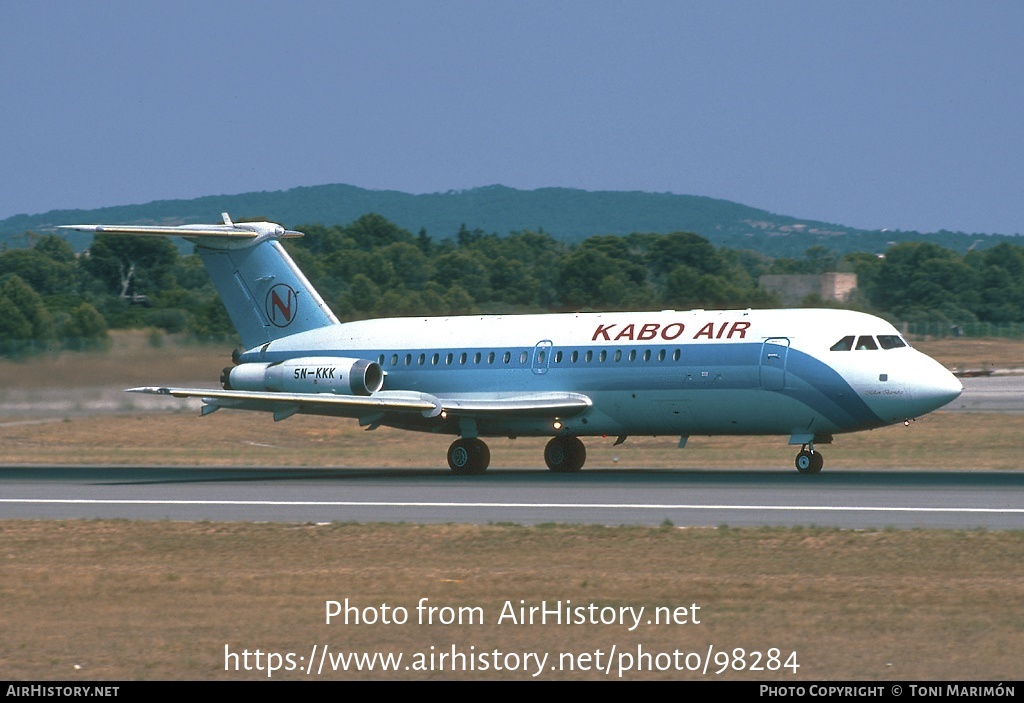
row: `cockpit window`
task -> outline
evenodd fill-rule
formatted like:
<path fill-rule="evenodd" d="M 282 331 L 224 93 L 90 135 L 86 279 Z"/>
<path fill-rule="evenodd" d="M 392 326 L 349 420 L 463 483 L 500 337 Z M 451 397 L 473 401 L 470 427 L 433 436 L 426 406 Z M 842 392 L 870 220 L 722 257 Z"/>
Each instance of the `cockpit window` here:
<path fill-rule="evenodd" d="M 882 349 L 892 349 L 907 346 L 900 336 L 896 335 L 878 335 L 878 342 Z"/>
<path fill-rule="evenodd" d="M 831 347 L 831 351 L 848 351 L 852 349 L 861 350 L 891 349 L 909 346 L 899 335 L 878 335 L 876 344 L 875 338 L 867 335 L 859 336 L 850 335 L 842 338 Z M 854 343 L 856 339 L 856 346 Z"/>

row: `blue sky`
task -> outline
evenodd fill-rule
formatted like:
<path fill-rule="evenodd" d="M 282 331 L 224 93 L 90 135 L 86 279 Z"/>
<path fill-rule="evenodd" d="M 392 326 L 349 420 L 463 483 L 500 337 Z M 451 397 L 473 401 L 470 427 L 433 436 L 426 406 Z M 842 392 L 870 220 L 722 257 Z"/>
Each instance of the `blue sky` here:
<path fill-rule="evenodd" d="M 713 196 L 784 214 L 866 228 L 1024 234 L 1024 2 L 796 1 L 643 2 L 493 1 L 98 2 L 5 0 L 0 7 L 0 216 L 335 183 L 422 193 L 500 184 L 523 189 L 558 186 L 597 190 L 635 190 Z"/>

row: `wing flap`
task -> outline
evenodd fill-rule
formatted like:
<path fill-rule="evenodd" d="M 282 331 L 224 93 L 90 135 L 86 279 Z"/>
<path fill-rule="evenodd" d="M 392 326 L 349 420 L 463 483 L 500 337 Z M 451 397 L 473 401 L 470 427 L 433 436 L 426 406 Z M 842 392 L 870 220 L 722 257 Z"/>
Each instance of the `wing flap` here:
<path fill-rule="evenodd" d="M 440 397 L 444 412 L 454 415 L 489 415 L 493 416 L 504 415 L 554 416 L 580 413 L 592 406 L 592 401 L 584 394 L 568 392 L 548 392 L 544 393 L 512 394 L 494 396 L 489 394 L 460 397 Z"/>

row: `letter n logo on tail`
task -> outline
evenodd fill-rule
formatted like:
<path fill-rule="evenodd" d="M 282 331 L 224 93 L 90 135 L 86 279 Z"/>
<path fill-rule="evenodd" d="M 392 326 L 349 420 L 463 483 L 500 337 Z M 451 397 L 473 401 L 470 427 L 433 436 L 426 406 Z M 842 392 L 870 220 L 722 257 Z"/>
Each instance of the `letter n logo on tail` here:
<path fill-rule="evenodd" d="M 269 291 L 266 298 L 266 310 L 269 321 L 275 326 L 281 328 L 286 327 L 292 323 L 297 313 L 297 294 L 291 287 L 285 284 L 276 284 Z"/>

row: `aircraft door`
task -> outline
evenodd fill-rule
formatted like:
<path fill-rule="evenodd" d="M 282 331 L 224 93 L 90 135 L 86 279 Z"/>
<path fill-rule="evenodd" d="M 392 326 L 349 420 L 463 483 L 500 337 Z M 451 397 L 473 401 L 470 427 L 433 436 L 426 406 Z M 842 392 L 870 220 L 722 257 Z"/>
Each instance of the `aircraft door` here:
<path fill-rule="evenodd" d="M 542 340 L 536 344 L 532 357 L 532 370 L 534 374 L 541 375 L 546 373 L 550 366 L 550 359 L 553 343 L 549 340 Z"/>
<path fill-rule="evenodd" d="M 782 390 L 785 386 L 786 364 L 790 342 L 788 338 L 767 338 L 763 344 L 760 359 L 760 378 L 761 388 L 765 390 Z"/>

